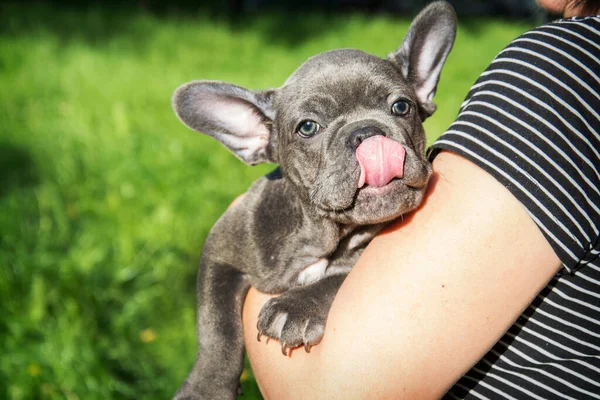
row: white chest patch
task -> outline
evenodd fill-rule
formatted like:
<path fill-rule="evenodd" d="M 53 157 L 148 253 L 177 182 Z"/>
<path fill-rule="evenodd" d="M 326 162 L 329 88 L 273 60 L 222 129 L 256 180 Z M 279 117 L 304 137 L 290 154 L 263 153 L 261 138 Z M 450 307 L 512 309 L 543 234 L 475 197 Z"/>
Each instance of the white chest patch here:
<path fill-rule="evenodd" d="M 353 249 L 361 246 L 371 240 L 380 229 L 381 228 L 375 227 L 374 228 L 362 231 L 363 232 L 353 234 L 349 240 L 348 248 Z"/>
<path fill-rule="evenodd" d="M 299 284 L 303 285 L 307 285 L 317 281 L 321 279 L 325 274 L 326 269 L 329 263 L 328 259 L 322 258 L 314 263 L 308 266 L 299 273 L 297 280 Z"/>

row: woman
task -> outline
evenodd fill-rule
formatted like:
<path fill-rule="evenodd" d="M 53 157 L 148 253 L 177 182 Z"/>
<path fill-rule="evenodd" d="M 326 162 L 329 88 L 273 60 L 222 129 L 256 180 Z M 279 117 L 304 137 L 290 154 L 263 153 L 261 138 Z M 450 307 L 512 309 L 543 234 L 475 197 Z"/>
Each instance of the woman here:
<path fill-rule="evenodd" d="M 448 398 L 600 398 L 600 266 L 599 255 L 600 201 L 600 19 L 600 1 L 538 0 L 547 11 L 564 15 L 562 19 L 528 32 L 503 50 L 472 88 L 454 125 L 429 149 L 435 172 L 424 205 L 373 240 L 340 290 L 332 307 L 323 341 L 308 354 L 296 350 L 289 359 L 281 356 L 279 345 L 256 342 L 256 319 L 261 306 L 269 297 L 251 289 L 243 312 L 247 349 L 259 386 L 267 399 L 438 398 L 446 394 Z"/>

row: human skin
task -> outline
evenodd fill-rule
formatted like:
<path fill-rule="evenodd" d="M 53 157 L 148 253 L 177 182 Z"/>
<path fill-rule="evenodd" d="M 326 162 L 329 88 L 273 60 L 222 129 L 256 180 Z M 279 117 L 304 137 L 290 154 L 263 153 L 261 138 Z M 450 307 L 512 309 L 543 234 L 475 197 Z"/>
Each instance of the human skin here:
<path fill-rule="evenodd" d="M 275 340 L 257 342 L 256 320 L 261 307 L 271 297 L 251 289 L 246 300 L 243 317 L 247 350 L 260 389 L 266 399 L 438 398 L 491 348 L 560 268 L 560 261 L 527 212 L 508 190 L 487 173 L 465 158 L 443 151 L 433 162 L 434 174 L 425 201 L 421 207 L 395 223 L 370 244 L 338 292 L 329 316 L 323 341 L 307 355 L 302 348 L 292 351 L 289 357 L 282 356 L 279 344 Z"/>
<path fill-rule="evenodd" d="M 591 5 L 580 4 L 576 1 L 568 0 L 537 0 L 538 5 L 550 13 L 557 15 L 563 15 L 563 17 L 568 18 L 576 16 L 593 15 L 597 15 L 600 11 L 597 5 L 589 4 Z"/>
<path fill-rule="evenodd" d="M 543 8 L 547 11 L 556 15 L 563 15 L 568 2 L 565 0 L 537 0 L 538 5 Z"/>

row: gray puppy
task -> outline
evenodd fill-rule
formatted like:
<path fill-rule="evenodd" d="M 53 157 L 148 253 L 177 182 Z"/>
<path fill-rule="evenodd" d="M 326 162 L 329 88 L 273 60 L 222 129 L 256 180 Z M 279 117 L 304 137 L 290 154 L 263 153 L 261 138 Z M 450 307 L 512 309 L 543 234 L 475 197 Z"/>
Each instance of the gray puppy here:
<path fill-rule="evenodd" d="M 280 167 L 254 183 L 243 200 L 229 209 L 213 227 L 204 245 L 198 277 L 197 333 L 199 346 L 195 365 L 174 399 L 234 399 L 245 360 L 241 315 L 244 299 L 250 285 L 266 293 L 283 293 L 267 303 L 259 313 L 258 334 L 279 340 L 284 354 L 291 348 L 302 346 L 307 350 L 321 340 L 330 306 L 337 291 L 366 245 L 386 223 L 417 207 L 422 200 L 432 169 L 424 157 L 426 141 L 422 121 L 435 111 L 434 96 L 440 72 L 454 41 L 456 30 L 456 18 L 452 7 L 444 2 L 435 2 L 422 11 L 413 22 L 401 46 L 385 60 L 358 50 L 346 49 L 325 52 L 311 58 L 292 74 L 281 88 L 255 92 L 229 83 L 213 81 L 194 81 L 180 87 L 173 96 L 173 106 L 179 119 L 190 128 L 214 137 L 248 165 L 271 161 Z"/>

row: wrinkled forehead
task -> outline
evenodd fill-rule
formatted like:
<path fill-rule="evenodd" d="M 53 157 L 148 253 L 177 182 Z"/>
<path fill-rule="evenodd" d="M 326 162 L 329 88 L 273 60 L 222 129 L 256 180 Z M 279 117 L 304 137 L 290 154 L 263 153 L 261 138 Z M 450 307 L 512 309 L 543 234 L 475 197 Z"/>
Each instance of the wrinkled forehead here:
<path fill-rule="evenodd" d="M 356 49 L 337 49 L 318 54 L 310 58 L 301 65 L 286 81 L 286 85 L 295 83 L 300 80 L 305 80 L 316 74 L 322 73 L 328 75 L 336 74 L 336 71 L 342 72 L 339 69 L 348 70 L 366 68 L 372 68 L 377 69 L 377 66 L 381 67 L 389 64 L 388 62 L 378 57 Z"/>
<path fill-rule="evenodd" d="M 341 104 L 367 107 L 374 106 L 395 97 L 414 98 L 414 92 L 406 83 L 400 72 L 391 62 L 358 50 L 338 50 L 322 53 L 310 59 L 294 72 L 281 89 L 279 100 L 285 102 L 287 108 L 294 106 L 300 109 L 313 108 L 319 108 L 328 103 L 330 107 L 335 107 Z"/>

